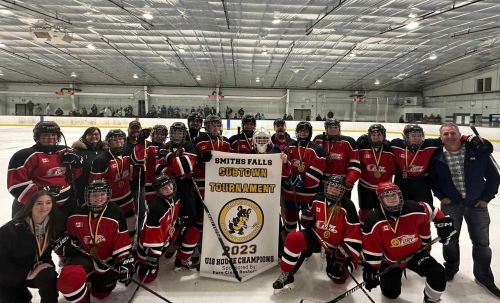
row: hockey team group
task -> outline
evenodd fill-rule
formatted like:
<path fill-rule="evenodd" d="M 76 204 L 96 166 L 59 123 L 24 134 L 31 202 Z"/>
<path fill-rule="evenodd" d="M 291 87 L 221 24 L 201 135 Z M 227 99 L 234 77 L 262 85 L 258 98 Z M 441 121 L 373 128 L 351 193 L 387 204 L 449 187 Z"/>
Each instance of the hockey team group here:
<path fill-rule="evenodd" d="M 354 281 L 365 292 L 379 286 L 385 298 L 398 298 L 402 292 L 402 274 L 409 269 L 425 279 L 423 302 L 438 302 L 459 269 L 460 257 L 458 239 L 464 218 L 472 243 L 473 274 L 476 282 L 496 297 L 500 297 L 490 266 L 492 254 L 489 244 L 489 223 L 488 203 L 497 195 L 500 182 L 498 167 L 491 155 L 493 148 L 490 142 L 477 135 L 462 135 L 455 124 L 447 122 L 442 125 L 438 139 L 425 138 L 423 128 L 415 124 L 405 125 L 401 138 L 388 141 L 383 124 L 373 124 L 357 140 L 341 134 L 341 123 L 335 119 L 326 119 L 324 133 L 312 138 L 313 130 L 309 121 L 296 124 L 294 140 L 288 133 L 284 119 L 275 119 L 273 136 L 263 129 L 256 131 L 256 119 L 251 115 L 244 116 L 237 134 L 229 138 L 222 136 L 222 120 L 216 115 L 202 116 L 194 111 L 188 118 L 188 125 L 176 121 L 169 127 L 160 124 L 144 129 L 138 121 L 129 122 L 128 134 L 119 129 L 112 129 L 102 138 L 100 128 L 90 127 L 70 147 L 56 122 L 40 121 L 33 129 L 34 146 L 18 150 L 9 160 L 7 186 L 14 199 L 12 206 L 12 219 L 0 228 L 0 302 L 28 303 L 33 298 L 28 288 L 38 288 L 42 303 L 56 303 L 60 293 L 69 302 L 90 302 L 90 296 L 101 299 L 107 298 L 119 282 L 127 285 L 132 281 L 165 301 L 171 302 L 146 286 L 159 276 L 159 262 L 161 257 L 174 258 L 174 271 L 199 269 L 204 209 L 205 164 L 211 160 L 213 151 L 240 153 L 280 153 L 282 162 L 282 185 L 281 214 L 279 253 L 281 273 L 272 286 L 275 294 L 294 287 L 294 275 L 308 256 L 324 251 L 326 255 L 326 274 L 336 285 L 345 283 L 359 266 L 363 273 L 363 282 Z M 430 254 L 430 247 L 437 241 L 443 243 L 444 264 L 440 264 Z M 351 201 L 351 190 L 357 181 L 358 206 Z M 437 238 L 431 236 L 431 223 L 436 227 Z M 442 202 L 433 206 L 433 194 Z M 52 252 L 60 259 L 53 261 Z M 54 262 L 59 262 L 59 273 Z"/>

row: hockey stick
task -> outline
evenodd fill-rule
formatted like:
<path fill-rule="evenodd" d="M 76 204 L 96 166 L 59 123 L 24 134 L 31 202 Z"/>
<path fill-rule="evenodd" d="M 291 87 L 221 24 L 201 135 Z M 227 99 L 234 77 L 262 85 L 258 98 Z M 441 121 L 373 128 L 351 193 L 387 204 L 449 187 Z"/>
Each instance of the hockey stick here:
<path fill-rule="evenodd" d="M 82 254 L 92 259 L 96 262 L 104 266 L 110 270 L 118 274 L 119 274 L 119 271 L 104 261 L 97 258 L 93 256 L 82 248 L 78 246 L 73 246 L 73 248 L 74 248 Z M 141 287 L 155 296 L 168 303 L 174 303 L 150 288 L 140 281 L 135 278 L 132 277 L 130 281 L 134 283 Z"/>
<path fill-rule="evenodd" d="M 128 303 L 132 303 L 132 302 L 140 287 L 140 285 L 137 285 L 137 286 L 133 293 L 127 302 Z M 149 268 L 146 273 L 141 282 L 141 283 L 145 283 L 144 282 L 149 274 L 150 272 Z"/>
<path fill-rule="evenodd" d="M 363 287 L 364 286 L 360 284 L 354 276 L 348 269 L 347 271 L 349 275 L 356 284 L 356 286 L 359 286 L 360 288 L 367 297 L 372 303 L 376 303 L 373 299 L 366 291 Z M 312 229 L 313 232 L 320 242 L 322 247 L 324 248 L 327 253 L 332 254 L 334 254 L 333 253 L 326 242 L 320 237 L 313 227 Z M 343 246 L 340 245 L 335 248 L 337 249 L 341 252 L 344 257 L 350 255 L 345 251 Z"/>
<path fill-rule="evenodd" d="M 219 231 L 209 210 L 205 203 L 200 191 L 198 185 L 197 185 L 193 175 L 191 175 L 191 179 L 201 203 L 208 217 L 213 229 L 220 244 L 223 250 L 223 255 L 227 257 L 231 268 L 233 272 L 236 279 L 240 282 L 242 280 L 239 274 L 229 253 L 225 248 L 226 247 L 223 241 Z"/>
<path fill-rule="evenodd" d="M 470 125 L 471 130 L 472 130 L 477 137 L 482 141 L 480 142 L 484 142 L 484 140 L 479 134 L 475 126 L 476 125 Z M 493 164 L 497 170 L 499 172 L 500 172 L 500 168 L 498 164 L 492 155 L 490 154 L 489 156 Z"/>
<path fill-rule="evenodd" d="M 418 254 L 428 249 L 434 244 L 441 240 L 441 237 L 436 237 L 430 242 L 423 246 L 415 252 L 393 263 L 384 269 L 384 270 L 375 276 L 378 278 L 382 276 L 395 268 L 400 264 L 405 263 L 409 261 Z M 331 300 L 324 302 L 326 301 L 311 299 L 303 299 L 299 302 L 304 303 L 323 303 L 321 302 L 329 303 L 333 303 L 338 302 L 343 299 L 347 297 L 366 284 L 367 283 L 363 281 L 362 283 L 355 286 L 338 296 Z"/>

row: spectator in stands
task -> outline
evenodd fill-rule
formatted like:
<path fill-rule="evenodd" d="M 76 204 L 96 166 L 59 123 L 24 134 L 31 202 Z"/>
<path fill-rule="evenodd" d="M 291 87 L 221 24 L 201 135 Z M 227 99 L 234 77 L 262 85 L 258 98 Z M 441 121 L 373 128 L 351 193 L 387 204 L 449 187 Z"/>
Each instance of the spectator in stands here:
<path fill-rule="evenodd" d="M 402 114 L 399 119 L 399 123 L 405 123 L 404 118 L 404 117 Z"/>
<path fill-rule="evenodd" d="M 330 109 L 329 112 L 327 114 L 327 118 L 331 118 L 330 119 L 334 118 L 334 114 Z"/>
<path fill-rule="evenodd" d="M 293 116 L 290 114 L 287 115 L 287 120 L 293 120 Z"/>
<path fill-rule="evenodd" d="M 265 114 L 263 112 L 261 115 L 261 120 L 265 120 L 266 118 Z"/>
<path fill-rule="evenodd" d="M 43 111 L 41 106 L 40 103 L 37 103 L 34 108 L 34 115 L 37 115 L 38 116 L 43 114 Z"/>
<path fill-rule="evenodd" d="M 63 114 L 63 110 L 59 107 L 58 107 L 55 112 L 55 115 L 58 116 L 62 116 Z"/>
<path fill-rule="evenodd" d="M 104 117 L 111 117 L 112 115 L 111 110 L 107 105 L 104 109 L 103 114 Z"/>
<path fill-rule="evenodd" d="M 91 112 L 90 116 L 97 116 L 98 114 L 98 109 L 96 105 L 97 104 L 93 104 L 91 107 Z"/>
<path fill-rule="evenodd" d="M 316 117 L 316 121 L 322 121 L 322 118 L 320 114 L 319 113 Z"/>
<path fill-rule="evenodd" d="M 225 111 L 226 115 L 226 119 L 230 119 L 230 114 L 233 112 L 232 107 L 231 109 L 228 105 L 226 108 L 226 113 Z"/>
<path fill-rule="evenodd" d="M 28 111 L 28 115 L 31 116 L 33 116 L 34 103 L 30 100 L 29 100 L 27 104 Z"/>
<path fill-rule="evenodd" d="M 47 103 L 46 107 L 45 108 L 45 115 L 48 116 L 52 114 L 52 112 L 51 108 L 50 103 Z"/>
<path fill-rule="evenodd" d="M 86 107 L 82 107 L 81 110 L 81 115 L 83 116 L 87 116 L 87 111 Z"/>
<path fill-rule="evenodd" d="M 437 123 L 440 124 L 442 123 L 442 119 L 439 113 L 438 115 L 437 113 L 436 117 Z"/>
<path fill-rule="evenodd" d="M 257 120 L 261 120 L 261 115 L 258 111 L 256 115 L 255 116 L 256 121 Z"/>

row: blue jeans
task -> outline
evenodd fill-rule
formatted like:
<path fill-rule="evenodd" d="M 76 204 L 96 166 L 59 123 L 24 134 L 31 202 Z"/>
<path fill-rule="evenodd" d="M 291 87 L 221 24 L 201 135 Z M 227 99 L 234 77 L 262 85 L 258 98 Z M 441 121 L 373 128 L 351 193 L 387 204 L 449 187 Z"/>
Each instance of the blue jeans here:
<path fill-rule="evenodd" d="M 483 284 L 488 285 L 494 283 L 494 277 L 490 267 L 492 256 L 492 252 L 489 246 L 489 234 L 490 216 L 487 208 L 471 207 L 466 207 L 465 205 L 452 202 L 453 203 L 447 204 L 440 203 L 442 211 L 453 219 L 456 230 L 460 234 L 461 227 L 464 217 L 472 243 L 473 272 L 476 279 Z M 455 274 L 459 270 L 460 258 L 460 254 L 459 239 L 451 242 L 447 245 L 443 245 L 443 256 L 445 260 L 445 268 L 447 272 Z"/>

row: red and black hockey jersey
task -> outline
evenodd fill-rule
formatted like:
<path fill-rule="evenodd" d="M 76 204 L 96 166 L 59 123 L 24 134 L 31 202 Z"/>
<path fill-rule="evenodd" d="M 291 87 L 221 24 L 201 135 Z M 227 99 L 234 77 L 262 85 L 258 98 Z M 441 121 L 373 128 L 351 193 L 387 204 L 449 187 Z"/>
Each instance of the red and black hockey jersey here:
<path fill-rule="evenodd" d="M 332 174 L 346 176 L 346 182 L 352 187 L 359 178 L 361 171 L 361 166 L 356 143 L 353 138 L 346 136 L 339 136 L 339 139 L 333 140 L 324 140 L 324 135 L 322 134 L 315 137 L 313 141 L 316 144 L 322 147 L 326 155 L 325 179 Z"/>
<path fill-rule="evenodd" d="M 379 183 L 392 181 L 392 178 L 395 173 L 396 168 L 395 157 L 389 142 L 385 140 L 379 149 L 373 149 L 368 140 L 367 135 L 362 135 L 357 141 L 359 154 L 359 158 L 361 166 L 360 185 L 370 190 L 374 191 Z"/>
<path fill-rule="evenodd" d="M 60 192 L 56 199 L 56 203 L 63 204 L 72 194 L 70 179 L 73 180 L 77 179 L 81 173 L 81 168 L 75 168 L 69 173 L 68 167 L 62 163 L 62 156 L 68 150 L 66 146 L 59 145 L 48 148 L 37 144 L 31 147 L 23 149 L 15 153 L 10 160 L 7 175 L 7 186 L 9 191 L 21 204 L 25 204 L 34 192 L 41 189 L 45 186 L 54 186 L 60 188 Z"/>
<path fill-rule="evenodd" d="M 82 248 L 89 253 L 94 245 L 96 249 L 96 256 L 102 260 L 111 263 L 115 263 L 130 255 L 131 242 L 124 215 L 115 203 L 109 202 L 103 212 L 102 217 L 91 215 L 88 205 L 81 207 L 72 215 L 67 219 L 67 231 L 70 236 L 76 239 L 82 244 Z M 101 268 L 102 272 L 107 268 Z"/>
<path fill-rule="evenodd" d="M 407 148 L 404 140 L 397 138 L 391 141 L 392 150 L 395 156 L 397 166 L 396 173 L 400 175 L 406 172 L 406 177 L 412 179 L 416 179 L 425 177 L 428 171 L 430 160 L 438 147 L 442 145 L 441 140 L 437 139 L 425 139 L 422 145 L 415 152 Z"/>
<path fill-rule="evenodd" d="M 156 144 L 151 142 L 147 142 L 146 145 L 142 144 L 136 144 L 133 149 L 131 157 L 132 161 L 136 165 L 142 165 L 141 171 L 144 175 L 145 195 L 145 200 L 150 201 L 155 197 L 155 191 L 152 184 L 156 175 L 156 170 L 158 163 L 157 154 L 159 149 L 164 148 L 164 144 Z"/>
<path fill-rule="evenodd" d="M 295 140 L 292 139 L 288 133 L 285 133 L 285 138 L 282 140 L 280 140 L 276 134 L 273 134 L 271 137 L 271 142 L 279 147 L 280 151 L 284 151 L 287 147 L 289 145 L 293 145 L 295 144 Z"/>
<path fill-rule="evenodd" d="M 145 261 L 149 257 L 160 257 L 163 251 L 168 249 L 169 246 L 175 242 L 175 237 L 178 232 L 176 229 L 176 223 L 179 213 L 180 200 L 167 200 L 156 195 L 149 205 L 148 211 L 146 215 L 145 223 L 141 233 L 138 254 L 139 258 Z"/>
<path fill-rule="evenodd" d="M 248 137 L 243 131 L 242 133 L 231 136 L 228 140 L 232 150 L 236 153 L 240 153 L 247 154 L 254 153 L 254 144 L 252 136 Z"/>
<path fill-rule="evenodd" d="M 129 182 L 132 178 L 133 168 L 131 164 L 131 160 L 129 156 L 113 156 L 110 150 L 108 152 L 98 156 L 92 164 L 90 177 L 90 181 L 105 179 L 112 190 L 111 201 L 116 203 L 120 207 L 127 217 L 133 215 L 134 211 L 133 196 L 132 196 Z"/>
<path fill-rule="evenodd" d="M 362 238 L 363 254 L 365 261 L 374 267 L 379 268 L 382 262 L 393 263 L 420 249 L 424 244 L 431 241 L 431 235 L 430 222 L 445 216 L 439 209 L 434 209 L 425 202 L 417 202 L 410 200 L 405 200 L 402 211 L 398 222 L 393 218 L 387 219 L 379 208 L 376 209 L 369 214 L 366 219 L 363 228 Z M 399 267 L 405 267 L 405 263 Z"/>
<path fill-rule="evenodd" d="M 164 174 L 166 174 L 174 178 L 191 178 L 191 174 L 193 173 L 197 157 L 195 146 L 190 142 L 185 141 L 182 145 L 178 147 L 173 145 L 171 142 L 167 142 L 165 148 L 168 152 L 166 156 L 158 161 L 158 170 L 162 170 Z"/>
<path fill-rule="evenodd" d="M 325 167 L 325 162 L 324 153 L 321 147 L 311 142 L 303 143 L 295 142 L 295 145 L 289 145 L 286 153 L 291 164 L 291 179 L 300 174 L 304 182 L 303 186 L 294 186 L 288 181 L 284 182 L 283 189 L 286 201 L 295 201 L 299 203 L 307 203 L 311 202 L 313 198 L 319 191 L 319 186 L 322 179 Z"/>
<path fill-rule="evenodd" d="M 211 151 L 233 152 L 231 148 L 227 138 L 223 136 L 216 138 L 218 139 L 211 138 L 207 133 L 203 133 L 195 139 L 195 147 L 198 158 L 200 158 L 204 152 Z M 194 175 L 198 186 L 202 194 L 204 193 L 205 179 L 205 163 L 198 162 L 194 169 Z"/>
<path fill-rule="evenodd" d="M 324 242 L 325 242 L 332 247 L 336 247 L 345 243 L 351 252 L 352 256 L 352 268 L 356 268 L 362 247 L 361 240 L 361 228 L 356 209 L 352 201 L 344 197 L 341 202 L 339 211 L 336 217 L 333 216 L 333 211 L 334 207 L 327 207 L 327 206 L 324 194 L 318 194 L 314 199 L 310 210 L 314 213 L 315 219 L 315 224 L 314 229 Z"/>

